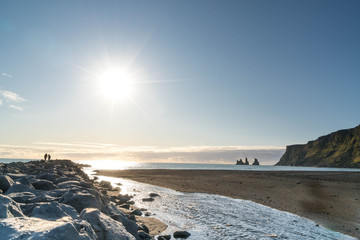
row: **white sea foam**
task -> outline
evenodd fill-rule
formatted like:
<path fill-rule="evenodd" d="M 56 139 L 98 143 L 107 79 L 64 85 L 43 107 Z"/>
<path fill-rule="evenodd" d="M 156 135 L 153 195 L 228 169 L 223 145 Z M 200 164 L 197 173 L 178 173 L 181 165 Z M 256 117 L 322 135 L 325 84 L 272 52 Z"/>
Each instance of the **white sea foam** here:
<path fill-rule="evenodd" d="M 169 225 L 166 233 L 170 234 L 174 231 L 179 229 L 189 231 L 192 235 L 187 239 L 191 240 L 206 239 L 222 239 L 226 240 L 245 239 L 355 239 L 351 237 L 337 232 L 332 231 L 321 226 L 316 226 L 316 223 L 308 219 L 289 213 L 281 211 L 249 201 L 230 198 L 212 194 L 192 193 L 182 193 L 169 189 L 141 183 L 125 179 L 99 176 L 100 180 L 106 180 L 110 181 L 114 184 L 120 182 L 122 183 L 121 189 L 123 194 L 132 194 L 138 207 L 145 208 L 150 212 L 156 214 L 156 217 Z M 142 202 L 141 199 L 149 196 L 151 192 L 157 193 L 162 197 L 158 197 L 152 202 Z"/>

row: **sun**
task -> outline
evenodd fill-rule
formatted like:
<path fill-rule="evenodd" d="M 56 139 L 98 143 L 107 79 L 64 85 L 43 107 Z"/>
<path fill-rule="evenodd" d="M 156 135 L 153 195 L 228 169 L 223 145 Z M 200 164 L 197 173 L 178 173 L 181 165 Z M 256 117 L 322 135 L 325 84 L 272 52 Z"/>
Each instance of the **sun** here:
<path fill-rule="evenodd" d="M 99 85 L 99 89 L 102 95 L 106 98 L 110 100 L 115 101 L 127 99 L 130 99 L 133 93 L 134 89 L 134 83 L 132 78 L 130 74 L 128 74 L 125 70 L 118 68 L 110 68 L 105 70 L 102 74 L 99 75 L 98 81 Z"/>

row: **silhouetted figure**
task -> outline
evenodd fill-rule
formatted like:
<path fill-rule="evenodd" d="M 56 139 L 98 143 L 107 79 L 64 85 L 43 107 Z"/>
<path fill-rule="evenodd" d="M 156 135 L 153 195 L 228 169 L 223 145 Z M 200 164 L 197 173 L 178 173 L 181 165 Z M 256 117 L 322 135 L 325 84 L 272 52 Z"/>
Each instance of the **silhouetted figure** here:
<path fill-rule="evenodd" d="M 47 160 L 48 153 L 47 155 L 47 152 L 44 156 L 44 160 Z"/>
<path fill-rule="evenodd" d="M 257 158 L 255 158 L 253 164 L 251 165 L 260 165 L 260 164 Z"/>
<path fill-rule="evenodd" d="M 48 155 L 48 160 L 52 159 L 51 158 L 51 155 L 49 153 Z"/>
<path fill-rule="evenodd" d="M 245 159 L 245 164 L 244 162 L 245 165 L 249 165 L 249 163 L 247 157 Z"/>

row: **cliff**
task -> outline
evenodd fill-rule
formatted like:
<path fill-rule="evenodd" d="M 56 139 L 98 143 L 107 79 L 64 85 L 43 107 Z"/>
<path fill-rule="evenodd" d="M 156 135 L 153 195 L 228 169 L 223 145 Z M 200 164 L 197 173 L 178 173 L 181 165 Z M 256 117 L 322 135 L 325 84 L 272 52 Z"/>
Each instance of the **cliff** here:
<path fill-rule="evenodd" d="M 306 144 L 300 145 L 295 145 L 287 146 L 286 151 L 279 161 L 276 165 L 289 166 L 305 166 L 328 167 L 360 168 L 360 125 L 356 127 L 349 129 L 337 131 L 325 136 L 320 137 L 316 140 L 310 141 Z"/>

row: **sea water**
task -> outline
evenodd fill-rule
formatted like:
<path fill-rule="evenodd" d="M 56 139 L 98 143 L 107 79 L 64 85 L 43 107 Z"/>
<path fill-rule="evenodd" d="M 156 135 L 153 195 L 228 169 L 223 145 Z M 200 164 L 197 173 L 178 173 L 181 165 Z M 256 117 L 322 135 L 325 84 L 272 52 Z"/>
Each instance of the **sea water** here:
<path fill-rule="evenodd" d="M 110 170 L 120 170 L 143 169 L 176 169 L 217 170 L 245 170 L 268 171 L 343 171 L 348 172 L 353 171 L 360 172 L 360 168 L 337 168 L 315 167 L 306 167 L 284 166 L 262 165 L 258 166 L 248 165 L 222 164 L 210 164 L 188 163 L 155 163 L 137 162 L 133 162 L 113 160 L 78 160 L 74 162 L 91 165 L 93 169 Z"/>
<path fill-rule="evenodd" d="M 136 162 L 113 160 L 74 160 L 74 162 L 82 164 L 87 164 L 92 166 L 92 169 L 111 170 L 120 170 L 143 169 L 176 169 L 217 170 L 243 170 L 270 171 L 331 171 L 356 172 L 360 172 L 360 168 L 337 168 L 315 167 L 306 167 L 284 166 L 262 165 L 258 166 L 248 165 L 222 164 L 210 164 L 188 163 L 158 163 Z M 22 162 L 26 162 L 36 160 L 40 159 L 16 159 L 0 158 L 0 163 Z"/>
<path fill-rule="evenodd" d="M 192 234 L 188 240 L 197 240 L 202 239 L 207 240 L 212 239 L 217 240 L 222 239 L 226 240 L 245 239 L 337 239 L 355 239 L 351 237 L 337 232 L 335 232 L 318 225 L 313 221 L 293 214 L 278 210 L 250 201 L 226 197 L 212 194 L 196 193 L 184 193 L 165 188 L 114 177 L 98 176 L 100 180 L 110 181 L 115 188 L 120 183 L 121 193 L 132 195 L 137 207 L 146 209 L 158 219 L 169 225 L 167 229 L 163 234 L 171 234 L 175 231 L 180 230 L 185 230 Z M 148 198 L 150 193 L 157 193 L 161 197 L 155 197 L 154 202 L 143 202 L 142 198 Z M 91 168 L 87 168 L 86 172 L 91 175 L 93 173 Z"/>

